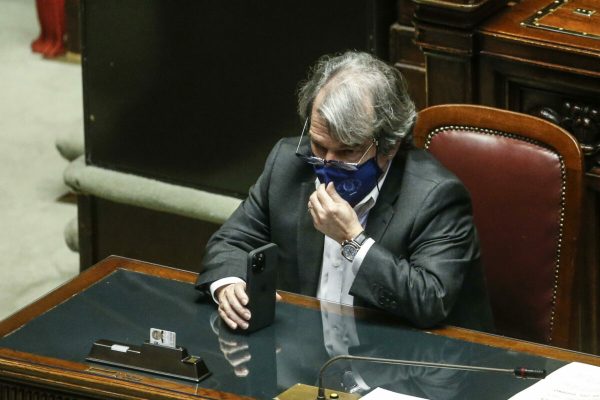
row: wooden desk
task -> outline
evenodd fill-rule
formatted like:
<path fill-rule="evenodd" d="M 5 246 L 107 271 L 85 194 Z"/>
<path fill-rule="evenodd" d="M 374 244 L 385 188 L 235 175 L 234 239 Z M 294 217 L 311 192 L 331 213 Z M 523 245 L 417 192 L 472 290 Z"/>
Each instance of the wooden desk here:
<path fill-rule="evenodd" d="M 381 356 L 378 352 L 405 358 L 476 365 L 517 367 L 521 362 L 532 368 L 544 367 L 551 371 L 572 360 L 600 366 L 600 358 L 592 356 L 452 327 L 441 328 L 427 332 L 412 329 L 376 311 L 322 303 L 310 298 L 284 292 L 274 325 L 251 335 L 237 337 L 258 349 L 249 364 L 254 368 L 246 377 L 237 377 L 219 349 L 219 343 L 209 320 L 215 306 L 202 300 L 193 287 L 197 274 L 118 257 L 110 257 L 54 291 L 0 323 L 0 398 L 39 399 L 95 399 L 100 398 L 139 399 L 190 399 L 195 398 L 238 399 L 271 397 L 296 382 L 314 385 L 319 366 L 330 357 L 323 345 L 322 318 L 335 318 L 354 322 L 360 345 L 347 350 L 353 354 Z M 205 359 L 213 375 L 197 385 L 85 362 L 84 358 L 93 340 L 104 338 L 138 344 L 147 337 L 149 326 L 177 331 L 179 343 Z M 435 369 L 425 372 L 408 367 L 393 374 L 392 382 L 406 382 L 408 392 L 428 391 L 431 386 L 440 398 L 477 398 L 485 393 L 487 398 L 506 398 L 533 383 L 508 376 L 468 372 L 449 372 Z M 384 379 L 391 367 L 387 366 L 384 373 L 365 366 L 358 368 L 364 378 Z M 490 386 L 500 392 L 489 397 Z M 413 387 L 416 381 L 423 387 Z"/>

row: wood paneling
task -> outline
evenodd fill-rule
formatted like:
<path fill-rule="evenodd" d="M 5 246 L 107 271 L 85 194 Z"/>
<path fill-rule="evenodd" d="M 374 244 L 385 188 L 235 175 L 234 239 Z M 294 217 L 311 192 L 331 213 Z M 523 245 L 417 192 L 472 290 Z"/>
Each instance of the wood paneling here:
<path fill-rule="evenodd" d="M 472 8 L 460 8 L 460 1 L 415 0 L 417 4 L 414 20 L 416 40 L 426 57 L 426 89 L 427 105 L 447 103 L 475 103 L 532 114 L 558 124 L 572 133 L 579 141 L 586 156 L 586 186 L 581 245 L 579 260 L 584 266 L 582 276 L 578 277 L 581 287 L 578 300 L 581 325 L 580 348 L 585 351 L 600 353 L 599 309 L 600 297 L 600 220 L 598 216 L 600 185 L 600 40 L 591 36 L 596 33 L 600 15 L 584 16 L 573 12 L 577 8 L 591 8 L 597 1 L 576 0 L 568 2 L 545 0 L 513 2 L 482 17 L 481 12 L 474 12 L 473 7 L 485 8 L 482 3 L 474 3 Z M 531 19 L 551 4 L 555 12 L 535 21 Z M 527 21 L 538 22 L 557 29 L 540 29 Z M 494 8 L 488 5 L 487 10 Z"/>
<path fill-rule="evenodd" d="M 471 90 L 473 85 L 473 76 L 474 72 L 471 57 L 430 51 L 425 51 L 427 59 L 427 106 L 451 103 L 475 103 L 474 92 Z"/>
<path fill-rule="evenodd" d="M 415 28 L 411 25 L 404 25 L 399 22 L 392 25 L 390 32 L 390 61 L 403 75 L 406 79 L 409 92 L 416 106 L 419 110 L 425 107 L 426 103 L 425 76 L 426 76 L 425 62 L 425 58 L 419 47 L 415 42 Z"/>
<path fill-rule="evenodd" d="M 116 254 L 136 259 L 142 259 L 162 264 L 167 264 L 192 271 L 199 271 L 204 249 L 211 235 L 218 229 L 219 225 L 203 221 L 118 203 L 91 196 L 80 196 L 78 201 L 79 207 L 79 223 L 80 265 L 82 270 L 111 255 Z"/>

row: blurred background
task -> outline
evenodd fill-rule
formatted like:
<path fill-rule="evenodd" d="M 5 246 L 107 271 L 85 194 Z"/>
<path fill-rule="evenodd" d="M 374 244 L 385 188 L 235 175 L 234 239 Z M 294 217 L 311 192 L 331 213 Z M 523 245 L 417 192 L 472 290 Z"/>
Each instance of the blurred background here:
<path fill-rule="evenodd" d="M 31 43 L 41 35 L 35 0 L 0 0 L 0 239 L 0 320 L 79 273 L 79 256 L 66 245 L 63 233 L 68 223 L 77 217 L 76 199 L 62 181 L 63 172 L 68 163 L 57 150 L 56 141 L 65 136 L 78 136 L 83 140 L 81 65 L 65 55 L 48 57 L 32 51 Z"/>

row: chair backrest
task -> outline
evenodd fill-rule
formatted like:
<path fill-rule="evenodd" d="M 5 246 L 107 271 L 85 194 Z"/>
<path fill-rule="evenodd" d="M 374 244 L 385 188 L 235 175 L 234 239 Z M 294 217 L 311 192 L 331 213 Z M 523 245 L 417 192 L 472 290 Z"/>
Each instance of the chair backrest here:
<path fill-rule="evenodd" d="M 574 346 L 574 334 L 572 330 L 574 300 L 573 295 L 576 265 L 575 257 L 581 216 L 583 156 L 576 140 L 562 128 L 541 119 L 523 114 L 481 106 L 456 104 L 430 107 L 420 112 L 414 130 L 415 146 L 427 149 L 445 166 L 462 180 L 472 196 L 474 218 L 481 242 L 482 256 L 497 332 L 503 335 L 564 347 Z"/>

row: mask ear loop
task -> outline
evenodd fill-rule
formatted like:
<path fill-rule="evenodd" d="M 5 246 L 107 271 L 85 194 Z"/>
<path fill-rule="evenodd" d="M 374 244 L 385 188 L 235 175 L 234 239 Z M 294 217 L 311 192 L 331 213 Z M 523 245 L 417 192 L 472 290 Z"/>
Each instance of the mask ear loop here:
<path fill-rule="evenodd" d="M 375 162 L 378 163 L 379 150 L 378 147 L 378 139 L 379 135 L 375 135 L 378 137 L 373 137 L 376 153 L 375 158 Z M 379 193 L 381 190 L 379 184 L 380 179 L 377 179 L 376 184 L 376 186 Z M 383 177 L 383 172 L 382 175 Z"/>

